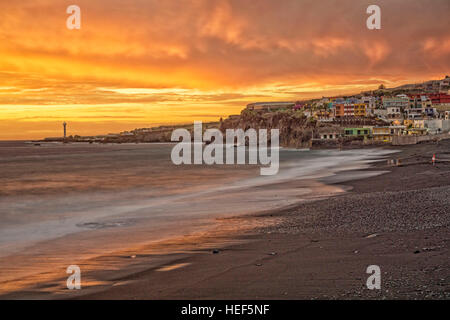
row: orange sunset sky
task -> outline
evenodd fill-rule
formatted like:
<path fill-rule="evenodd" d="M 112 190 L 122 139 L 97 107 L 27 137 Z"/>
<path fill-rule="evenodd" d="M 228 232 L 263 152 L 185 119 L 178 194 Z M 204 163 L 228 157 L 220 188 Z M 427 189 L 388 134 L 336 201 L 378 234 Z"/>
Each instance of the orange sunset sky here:
<path fill-rule="evenodd" d="M 238 112 L 249 102 L 283 100 L 288 101 L 346 93 L 352 93 L 375 88 L 382 83 L 390 87 L 406 83 L 444 78 L 450 71 L 450 0 L 360 0 L 120 0 L 28 0 L 12 1 L 0 0 L 0 139 L 35 139 L 62 134 L 61 122 L 68 121 L 68 134 L 90 135 L 114 132 L 163 124 L 190 123 L 195 120 L 211 121 Z M 382 8 L 382 30 L 366 29 L 366 9 L 372 3 Z M 67 30 L 66 25 L 66 8 L 73 3 L 81 8 L 81 30 Z"/>

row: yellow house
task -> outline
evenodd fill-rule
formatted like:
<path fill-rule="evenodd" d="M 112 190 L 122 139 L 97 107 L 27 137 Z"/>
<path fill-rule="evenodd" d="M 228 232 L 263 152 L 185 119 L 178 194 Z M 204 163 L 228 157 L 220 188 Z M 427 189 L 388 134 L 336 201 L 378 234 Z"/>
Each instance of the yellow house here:
<path fill-rule="evenodd" d="M 425 135 L 427 131 L 427 129 L 425 128 L 414 127 L 412 128 L 408 128 L 407 131 L 407 135 Z"/>
<path fill-rule="evenodd" d="M 411 126 L 412 128 L 414 125 L 414 120 L 409 120 L 405 119 L 403 122 L 403 126 L 404 125 L 407 127 Z"/>
<path fill-rule="evenodd" d="M 403 133 L 406 128 L 405 126 L 384 126 L 380 127 L 373 127 L 372 132 L 373 138 L 375 141 L 392 142 L 392 137 L 395 135 L 400 135 Z"/>
<path fill-rule="evenodd" d="M 388 142 L 392 141 L 391 132 L 390 128 L 388 127 L 373 127 L 373 139 L 376 141 L 381 141 Z"/>
<path fill-rule="evenodd" d="M 362 103 L 357 103 L 359 104 L 354 104 L 354 116 L 357 117 L 365 117 L 366 115 L 366 104 Z"/>

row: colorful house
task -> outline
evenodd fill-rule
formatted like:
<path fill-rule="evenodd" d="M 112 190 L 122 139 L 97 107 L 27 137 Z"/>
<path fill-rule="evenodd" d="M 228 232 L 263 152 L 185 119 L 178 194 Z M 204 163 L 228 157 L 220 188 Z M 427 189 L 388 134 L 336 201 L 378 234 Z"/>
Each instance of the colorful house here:
<path fill-rule="evenodd" d="M 365 117 L 366 115 L 366 105 L 363 103 L 356 103 L 358 104 L 354 104 L 354 116 L 357 117 Z"/>
<path fill-rule="evenodd" d="M 399 135 L 403 134 L 404 130 L 406 130 L 406 126 L 381 126 L 379 127 L 373 127 L 372 132 L 373 138 L 375 141 L 392 142 L 393 136 L 395 135 Z"/>
<path fill-rule="evenodd" d="M 335 111 L 335 117 L 340 118 L 345 116 L 344 105 L 345 104 L 335 104 L 334 113 Z"/>
<path fill-rule="evenodd" d="M 300 110 L 304 108 L 306 106 L 300 102 L 296 102 L 293 108 L 294 111 Z"/>
<path fill-rule="evenodd" d="M 401 109 L 405 109 L 408 107 L 409 103 L 409 99 L 406 97 L 400 96 L 396 96 L 398 97 L 383 97 L 382 99 L 383 107 L 386 109 L 390 107 L 395 107 Z"/>
<path fill-rule="evenodd" d="M 364 117 L 367 115 L 366 110 L 366 105 L 363 103 L 346 103 L 342 104 L 335 104 L 335 117 Z"/>
<path fill-rule="evenodd" d="M 368 127 L 363 127 L 365 128 L 345 128 L 344 131 L 344 136 L 349 137 L 362 137 L 366 138 L 371 135 L 372 129 Z"/>

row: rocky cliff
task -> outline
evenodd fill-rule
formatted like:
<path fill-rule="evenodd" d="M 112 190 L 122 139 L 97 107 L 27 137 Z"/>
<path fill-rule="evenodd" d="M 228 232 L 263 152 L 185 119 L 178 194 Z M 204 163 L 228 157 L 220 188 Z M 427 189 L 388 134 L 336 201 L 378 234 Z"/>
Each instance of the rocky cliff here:
<path fill-rule="evenodd" d="M 239 117 L 231 117 L 222 121 L 220 124 L 220 130 L 225 133 L 226 129 L 241 129 L 246 130 L 251 128 L 256 129 L 280 129 L 280 146 L 296 148 L 302 148 L 309 147 L 313 133 L 318 127 L 318 123 L 313 119 L 308 119 L 301 111 L 283 110 L 268 113 L 254 110 L 244 109 Z"/>

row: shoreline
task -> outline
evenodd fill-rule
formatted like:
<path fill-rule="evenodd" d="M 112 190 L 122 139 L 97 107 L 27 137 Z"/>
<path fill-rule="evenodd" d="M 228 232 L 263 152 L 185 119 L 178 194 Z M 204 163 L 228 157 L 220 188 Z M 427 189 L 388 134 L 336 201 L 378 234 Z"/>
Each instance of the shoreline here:
<path fill-rule="evenodd" d="M 80 295 L 81 299 L 311 299 L 450 299 L 450 276 L 448 244 L 450 214 L 448 208 L 450 166 L 448 162 L 439 163 L 434 167 L 429 164 L 412 164 L 436 153 L 450 157 L 450 144 L 448 140 L 437 143 L 402 147 L 398 155 L 404 159 L 404 166 L 389 168 L 392 173 L 344 183 L 353 189 L 349 192 L 327 199 L 304 203 L 294 207 L 254 216 L 254 218 L 281 218 L 281 222 L 267 228 L 260 228 L 234 238 L 244 243 L 225 246 L 216 254 L 206 251 L 181 259 L 176 263 L 184 263 L 181 267 L 158 273 L 150 270 L 130 278 L 131 282 L 96 293 Z M 369 291 L 365 286 L 367 265 L 378 264 L 382 271 L 382 290 Z M 386 167 L 383 162 L 377 162 L 374 166 L 363 171 L 376 171 Z M 361 213 L 363 209 L 369 211 L 364 218 L 365 225 L 352 212 Z M 317 225 L 318 216 L 322 218 L 330 215 L 334 217 Z M 390 198 L 398 204 L 391 208 L 391 201 L 379 202 L 383 199 Z M 355 206 L 361 196 L 365 198 L 359 206 Z M 410 208 L 400 209 L 409 203 Z M 422 206 L 408 211 L 412 206 Z"/>
<path fill-rule="evenodd" d="M 95 271 L 87 277 L 97 280 L 89 283 L 92 287 L 83 290 L 54 294 L 50 292 L 19 292 L 7 294 L 4 298 L 73 299 L 289 299 L 404 298 L 427 298 L 427 292 L 417 294 L 409 289 L 393 291 L 373 292 L 364 288 L 366 276 L 363 266 L 368 263 L 374 253 L 385 264 L 386 255 L 394 255 L 410 266 L 414 258 L 422 256 L 411 249 L 406 252 L 391 252 L 386 242 L 401 238 L 419 242 L 420 238 L 426 238 L 426 242 L 441 241 L 444 245 L 425 245 L 433 249 L 425 252 L 424 257 L 439 253 L 435 265 L 445 265 L 441 259 L 449 258 L 445 240 L 449 232 L 444 228 L 440 239 L 434 239 L 439 233 L 429 233 L 428 229 L 409 234 L 407 230 L 381 231 L 374 227 L 368 229 L 347 227 L 341 228 L 325 222 L 318 225 L 314 215 L 332 213 L 324 204 L 347 202 L 353 205 L 358 201 L 355 197 L 383 192 L 407 192 L 418 188 L 419 180 L 408 188 L 392 183 L 386 187 L 387 174 L 372 177 L 344 182 L 338 185 L 351 190 L 323 200 L 314 200 L 267 212 L 223 219 L 238 224 L 245 220 L 256 225 L 244 230 L 218 230 L 200 236 L 182 237 L 160 245 L 176 249 L 165 255 L 135 254 L 136 265 L 128 264 L 126 268 L 113 271 Z M 417 152 L 434 152 L 434 144 L 393 148 L 402 152 L 392 156 L 405 158 L 418 157 Z M 410 172 L 423 165 L 407 165 L 403 167 L 386 167 L 383 160 L 360 172 L 390 170 L 392 175 L 401 176 L 405 168 Z M 432 298 L 448 298 L 449 271 L 438 282 L 443 282 L 448 288 L 444 291 L 433 288 Z M 423 187 L 432 187 L 447 182 L 449 165 L 443 162 L 444 179 L 430 181 Z M 132 253 L 125 252 L 112 258 L 121 259 L 130 259 Z M 450 145 L 447 141 L 436 144 L 450 153 Z M 326 185 L 336 185 L 332 178 L 325 178 Z M 449 192 L 448 188 L 436 186 L 445 192 Z M 268 226 L 267 219 L 276 221 Z M 419 173 L 430 168 L 420 168 Z"/>

